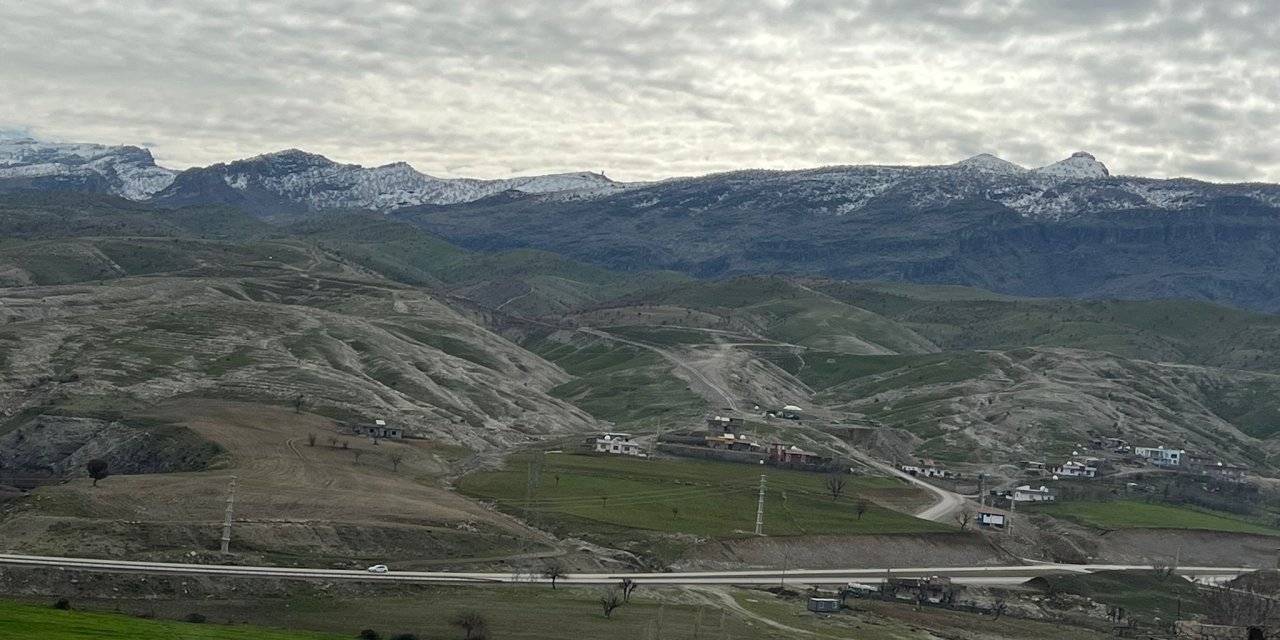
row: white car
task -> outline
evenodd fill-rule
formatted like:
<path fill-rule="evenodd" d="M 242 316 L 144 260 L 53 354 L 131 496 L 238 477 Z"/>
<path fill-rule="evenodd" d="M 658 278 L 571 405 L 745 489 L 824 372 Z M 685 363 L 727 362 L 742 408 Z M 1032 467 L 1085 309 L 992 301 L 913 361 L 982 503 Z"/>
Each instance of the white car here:
<path fill-rule="evenodd" d="M 389 569 L 386 565 L 380 564 L 368 567 L 367 571 L 371 573 L 381 574 L 385 574 L 389 572 Z"/>

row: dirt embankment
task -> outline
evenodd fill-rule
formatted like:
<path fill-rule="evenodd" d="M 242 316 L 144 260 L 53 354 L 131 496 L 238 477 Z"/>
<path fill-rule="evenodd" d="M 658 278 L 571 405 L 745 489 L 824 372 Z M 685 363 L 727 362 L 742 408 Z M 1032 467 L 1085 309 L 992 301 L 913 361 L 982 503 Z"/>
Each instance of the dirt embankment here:
<path fill-rule="evenodd" d="M 328 595 L 403 594 L 421 591 L 425 588 L 419 585 L 373 584 L 224 576 L 162 576 L 122 573 L 110 573 L 19 567 L 0 567 L 0 596 L 20 598 L 42 597 L 71 599 L 73 605 L 77 599 L 166 600 L 189 598 L 287 598 L 302 595 Z"/>
<path fill-rule="evenodd" d="M 1097 561 L 1121 564 L 1146 564 L 1156 561 L 1183 566 L 1211 566 L 1273 568 L 1277 563 L 1277 551 L 1280 547 L 1280 538 L 1268 536 L 1234 533 L 1182 530 L 1148 529 L 1132 529 L 1107 532 L 1099 537 Z"/>
<path fill-rule="evenodd" d="M 950 566 L 988 566 L 1017 564 L 1017 559 L 993 546 L 980 536 L 954 533 L 907 535 L 823 535 L 799 537 L 766 537 L 723 541 L 705 544 L 691 550 L 673 566 L 675 570 L 719 569 L 723 570 L 760 567 L 827 568 L 876 568 Z"/>

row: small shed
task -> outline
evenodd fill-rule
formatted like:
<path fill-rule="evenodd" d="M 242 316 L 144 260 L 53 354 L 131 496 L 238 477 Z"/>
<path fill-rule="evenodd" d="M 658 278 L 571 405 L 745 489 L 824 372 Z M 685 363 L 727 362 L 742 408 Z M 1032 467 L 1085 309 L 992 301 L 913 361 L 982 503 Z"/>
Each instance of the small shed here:
<path fill-rule="evenodd" d="M 977 522 L 980 526 L 1000 529 L 1004 529 L 1010 524 L 1011 516 L 1009 512 L 1000 509 L 989 507 L 984 507 L 978 511 L 977 518 Z"/>
<path fill-rule="evenodd" d="M 809 597 L 807 607 L 809 611 L 817 613 L 832 613 L 839 612 L 842 606 L 840 599 L 830 598 L 821 598 Z"/>

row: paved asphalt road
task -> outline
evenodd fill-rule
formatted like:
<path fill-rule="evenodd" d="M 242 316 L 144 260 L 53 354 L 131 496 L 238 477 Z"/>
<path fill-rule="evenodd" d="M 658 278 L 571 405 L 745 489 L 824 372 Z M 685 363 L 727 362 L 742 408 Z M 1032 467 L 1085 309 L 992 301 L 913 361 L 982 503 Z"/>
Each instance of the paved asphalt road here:
<path fill-rule="evenodd" d="M 599 585 L 616 583 L 626 577 L 640 583 L 658 585 L 706 585 L 725 584 L 748 585 L 775 584 L 784 581 L 801 584 L 842 584 L 848 582 L 878 582 L 889 576 L 905 577 L 948 576 L 958 583 L 985 584 L 1017 584 L 1036 576 L 1127 569 L 1151 569 L 1147 565 L 1069 565 L 1048 563 L 1022 566 L 970 567 L 934 567 L 879 569 L 829 569 L 763 570 L 661 573 L 593 573 L 571 574 L 557 580 L 561 584 Z M 0 565 L 38 567 L 47 567 L 50 571 L 65 570 L 98 571 L 112 573 L 143 573 L 151 575 L 200 575 L 295 579 L 452 584 L 493 584 L 546 581 L 539 577 L 517 576 L 511 573 L 420 572 L 400 571 L 378 574 L 357 570 L 311 569 L 162 563 L 0 554 Z M 1237 575 L 1255 569 L 1235 567 L 1179 567 L 1176 573 L 1197 579 L 1214 580 Z"/>

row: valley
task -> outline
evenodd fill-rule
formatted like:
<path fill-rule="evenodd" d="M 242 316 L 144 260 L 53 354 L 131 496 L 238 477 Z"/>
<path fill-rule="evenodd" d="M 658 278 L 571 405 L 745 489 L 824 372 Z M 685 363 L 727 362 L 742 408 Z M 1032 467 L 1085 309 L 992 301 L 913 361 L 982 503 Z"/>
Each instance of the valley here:
<path fill-rule="evenodd" d="M 1064 565 L 1223 567 L 1232 572 L 1273 566 L 1277 528 L 1274 410 L 1280 378 L 1280 322 L 1271 315 L 1200 302 L 1021 298 L 972 288 L 778 275 L 699 280 L 676 272 L 615 272 L 541 250 L 473 253 L 392 216 L 353 211 L 265 222 L 224 206 L 168 209 L 96 195 L 42 194 L 0 197 L 0 364 L 0 486 L 0 551 L 13 554 L 243 566 L 349 569 L 384 563 L 396 571 L 466 571 L 526 577 L 515 611 L 589 610 L 597 596 L 583 585 L 532 597 L 551 566 L 568 576 L 605 573 L 791 570 L 783 585 L 833 588 L 803 571 Z M 653 585 L 634 613 L 665 611 L 691 629 L 706 611 L 735 610 L 753 623 L 715 629 L 742 637 L 842 633 L 803 619 L 800 592 Z M 970 586 L 969 612 L 915 613 L 892 599 L 855 610 L 843 623 L 924 638 L 982 619 L 992 637 L 1022 637 L 1050 614 L 1039 608 L 1008 624 L 989 623 L 992 602 L 1025 578 L 1010 584 Z M 1169 447 L 1248 471 L 1247 491 L 1202 471 L 1175 473 L 1095 444 L 1110 438 L 1142 447 Z M 313 622 L 265 617 L 206 578 L 189 588 L 212 604 L 173 604 L 210 615 L 322 632 L 354 633 Z M 1044 469 L 1092 457 L 1105 466 L 1098 478 L 1060 478 Z M 382 612 L 404 595 L 353 585 L 349 595 Z M 76 589 L 88 609 L 135 606 L 101 591 Z M 637 455 L 598 453 L 601 434 L 623 433 Z M 1013 504 L 1015 490 L 1046 484 L 1054 504 Z M 233 478 L 235 498 L 228 557 L 217 551 Z M 39 600 L 69 588 L 54 581 L 6 595 Z M 266 606 L 304 602 L 273 588 L 252 587 Z M 96 483 L 84 474 L 88 460 L 104 460 L 110 473 Z M 1013 526 L 978 524 L 983 513 L 1003 513 Z M 436 597 L 455 603 L 467 587 L 445 587 Z M 1084 638 L 1105 624 L 1072 618 Z M 753 533 L 764 474 L 762 537 Z M 500 615 L 493 622 L 510 637 L 524 637 Z M 729 432 L 740 446 L 719 446 Z"/>

